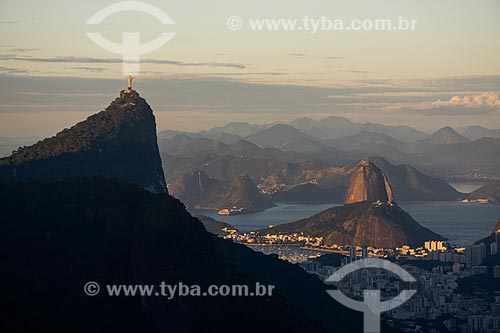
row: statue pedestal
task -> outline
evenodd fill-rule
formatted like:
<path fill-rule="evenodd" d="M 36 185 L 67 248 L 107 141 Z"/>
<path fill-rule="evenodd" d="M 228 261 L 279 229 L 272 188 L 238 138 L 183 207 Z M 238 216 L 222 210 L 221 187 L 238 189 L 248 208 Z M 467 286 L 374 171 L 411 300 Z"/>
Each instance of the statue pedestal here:
<path fill-rule="evenodd" d="M 125 95 L 129 94 L 133 91 L 130 89 L 126 89 L 128 90 L 122 90 L 120 93 L 120 97 L 123 98 L 125 97 Z"/>

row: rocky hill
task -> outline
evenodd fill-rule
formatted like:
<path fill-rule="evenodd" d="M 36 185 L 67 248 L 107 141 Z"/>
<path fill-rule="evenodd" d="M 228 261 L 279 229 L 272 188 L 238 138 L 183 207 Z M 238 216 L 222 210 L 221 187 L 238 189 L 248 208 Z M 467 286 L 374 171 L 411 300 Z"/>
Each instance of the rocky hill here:
<path fill-rule="evenodd" d="M 115 99 L 105 110 L 91 116 L 86 120 L 60 132 L 56 136 L 40 141 L 33 145 L 19 149 L 10 156 L 0 160 L 0 178 L 25 181 L 36 180 L 51 181 L 87 177 L 105 177 L 128 181 L 139 185 L 152 192 L 165 193 L 167 189 L 157 144 L 156 127 L 153 111 L 144 99 L 134 90 L 128 93 L 122 92 L 120 97 Z"/>
<path fill-rule="evenodd" d="M 322 237 L 325 245 L 344 245 L 371 246 L 379 248 L 392 248 L 404 245 L 420 246 L 427 240 L 441 240 L 443 237 L 422 226 L 394 202 L 391 187 L 387 178 L 379 168 L 367 160 L 362 160 L 352 174 L 346 197 L 346 205 L 328 209 L 311 217 L 294 222 L 259 231 L 264 234 L 287 234 L 300 233 L 312 237 Z"/>
<path fill-rule="evenodd" d="M 363 160 L 358 165 L 353 172 L 349 184 L 346 194 L 345 203 L 348 204 L 367 201 L 370 202 L 380 201 L 385 202 L 392 202 L 394 201 L 392 189 L 386 176 L 376 165 L 367 160 Z"/>
<path fill-rule="evenodd" d="M 486 199 L 489 203 L 500 204 L 500 181 L 495 181 L 485 185 L 469 194 L 469 198 L 474 200 L 481 199 Z"/>
<path fill-rule="evenodd" d="M 314 237 L 322 237 L 325 245 L 343 245 L 372 246 L 378 248 L 395 248 L 403 245 L 420 246 L 427 240 L 439 240 L 445 238 L 422 226 L 400 207 L 393 203 L 358 202 L 328 209 L 311 217 L 288 224 L 279 225 L 259 232 L 263 233 L 282 234 L 301 233 Z"/>
<path fill-rule="evenodd" d="M 261 195 L 258 189 L 248 176 L 240 176 L 233 178 L 222 180 L 218 180 L 210 178 L 200 170 L 197 170 L 182 176 L 169 185 L 169 192 L 175 197 L 179 199 L 190 208 L 216 210 L 236 208 L 246 213 L 260 211 L 273 207 L 274 205 L 271 201 Z"/>

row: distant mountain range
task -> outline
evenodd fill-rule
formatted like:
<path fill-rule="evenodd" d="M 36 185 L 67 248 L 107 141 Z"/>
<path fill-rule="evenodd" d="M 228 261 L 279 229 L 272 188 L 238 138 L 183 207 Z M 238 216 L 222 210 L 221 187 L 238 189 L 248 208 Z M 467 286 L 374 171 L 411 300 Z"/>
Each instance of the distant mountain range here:
<path fill-rule="evenodd" d="M 386 134 L 366 131 L 363 131 L 354 135 L 344 137 L 337 139 L 331 139 L 327 142 L 333 146 L 339 149 L 346 151 L 372 151 L 383 145 L 389 146 L 393 148 L 402 151 L 406 151 L 407 143 L 393 138 Z"/>
<path fill-rule="evenodd" d="M 421 153 L 426 151 L 432 148 L 444 145 L 457 144 L 464 144 L 469 142 L 469 140 L 456 132 L 455 130 L 450 127 L 445 127 L 440 129 L 434 133 L 430 136 L 422 140 L 417 141 L 411 144 L 407 148 L 407 150 L 413 152 L 417 153 Z"/>
<path fill-rule="evenodd" d="M 219 179 L 232 179 L 241 175 L 248 175 L 254 184 L 259 185 L 260 189 L 274 201 L 279 202 L 323 203 L 343 201 L 350 176 L 355 164 L 366 155 L 362 153 L 345 153 L 316 141 L 298 138 L 286 144 L 272 148 L 263 148 L 243 140 L 229 145 L 210 139 L 193 139 L 181 147 L 164 149 L 161 154 L 168 178 L 175 182 L 184 175 L 199 169 L 210 178 Z M 396 199 L 402 201 L 413 200 L 436 201 L 456 200 L 466 197 L 442 180 L 428 176 L 408 164 L 396 165 L 381 157 L 369 157 L 376 165 L 382 168 L 391 182 Z"/>
<path fill-rule="evenodd" d="M 449 127 L 445 127 L 430 135 L 406 126 L 388 126 L 377 124 L 360 124 L 341 117 L 329 117 L 318 121 L 308 118 L 301 118 L 287 123 L 259 125 L 253 125 L 245 123 L 233 123 L 210 130 L 193 133 L 170 131 L 160 132 L 159 144 L 162 151 L 185 144 L 187 137 L 194 139 L 203 137 L 231 144 L 243 139 L 262 147 L 273 148 L 290 154 L 295 153 L 294 162 L 308 160 L 340 166 L 349 164 L 370 156 L 381 156 L 396 164 L 408 164 L 414 166 L 431 175 L 451 180 L 480 180 L 500 178 L 500 165 L 492 153 L 500 143 L 500 130 L 487 129 L 479 126 L 471 126 L 455 130 Z M 474 150 L 473 156 L 467 153 Z"/>
<path fill-rule="evenodd" d="M 347 136 L 351 136 L 364 131 L 386 134 L 398 140 L 406 142 L 411 142 L 426 138 L 428 134 L 406 126 L 389 126 L 380 124 L 366 123 L 362 124 L 353 122 L 346 118 L 333 116 L 318 121 L 308 118 L 301 118 L 289 123 L 289 125 L 293 126 L 307 134 L 324 139 L 335 139 Z"/>
<path fill-rule="evenodd" d="M 332 116 L 320 120 L 316 120 L 305 117 L 294 120 L 287 123 L 277 123 L 258 125 L 241 122 L 233 122 L 207 130 L 192 133 L 170 130 L 163 131 L 158 134 L 159 139 L 168 139 L 180 134 L 188 134 L 194 137 L 203 137 L 215 139 L 227 143 L 231 143 L 239 139 L 248 137 L 271 128 L 277 125 L 288 125 L 312 137 L 323 140 L 337 139 L 355 135 L 364 132 L 384 134 L 398 141 L 406 143 L 411 143 L 428 138 L 430 134 L 415 129 L 407 126 L 389 126 L 380 124 L 366 123 L 357 123 L 342 117 Z M 456 132 L 471 141 L 486 137 L 500 138 L 500 129 L 490 129 L 479 126 L 457 127 Z"/>
<path fill-rule="evenodd" d="M 500 138 L 500 129 L 490 129 L 479 126 L 467 126 L 469 127 L 459 128 L 456 130 L 462 135 L 468 139 L 472 141 L 487 137 L 496 138 Z"/>
<path fill-rule="evenodd" d="M 500 155 L 495 153 L 500 147 L 500 139 L 488 138 L 483 138 L 471 142 L 450 144 L 437 146 L 428 150 L 423 154 L 414 158 L 412 164 L 418 167 L 423 171 L 433 176 L 452 181 L 490 181 L 496 179 L 500 179 Z"/>
<path fill-rule="evenodd" d="M 399 201 L 454 201 L 465 197 L 465 194 L 459 192 L 446 182 L 438 178 L 431 177 L 421 172 L 417 169 L 409 165 L 394 165 L 384 158 L 378 157 L 368 159 L 383 171 L 388 178 L 393 190 L 394 197 Z"/>
<path fill-rule="evenodd" d="M 246 140 L 255 144 L 262 147 L 272 147 L 279 146 L 296 139 L 306 139 L 314 141 L 319 141 L 318 139 L 305 133 L 304 133 L 292 126 L 287 125 L 283 124 L 278 124 L 271 127 L 245 137 Z"/>

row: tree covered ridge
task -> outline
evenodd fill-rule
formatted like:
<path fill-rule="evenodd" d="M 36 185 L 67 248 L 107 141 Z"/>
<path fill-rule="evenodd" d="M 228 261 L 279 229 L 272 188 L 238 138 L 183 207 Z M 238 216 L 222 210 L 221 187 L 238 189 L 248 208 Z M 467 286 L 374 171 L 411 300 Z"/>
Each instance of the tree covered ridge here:
<path fill-rule="evenodd" d="M 139 96 L 138 92 L 133 91 L 127 94 L 123 94 L 112 102 L 105 110 L 90 116 L 85 120 L 69 128 L 63 130 L 52 137 L 44 139 L 31 146 L 22 147 L 17 150 L 9 157 L 0 159 L 0 165 L 15 165 L 32 160 L 39 160 L 58 156 L 64 153 L 75 153 L 95 149 L 99 150 L 108 141 L 119 136 L 124 137 L 131 134 L 135 140 L 145 141 L 153 139 L 152 134 L 156 135 L 156 130 L 155 121 L 152 110 L 145 100 Z"/>

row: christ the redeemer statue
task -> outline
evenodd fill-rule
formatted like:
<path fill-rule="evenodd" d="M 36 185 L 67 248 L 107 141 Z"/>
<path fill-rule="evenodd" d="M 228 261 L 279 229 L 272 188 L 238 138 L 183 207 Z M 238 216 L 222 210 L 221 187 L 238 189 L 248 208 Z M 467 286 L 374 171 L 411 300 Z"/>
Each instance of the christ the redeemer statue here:
<path fill-rule="evenodd" d="M 128 90 L 132 90 L 132 80 L 136 78 L 130 75 L 128 77 Z"/>

